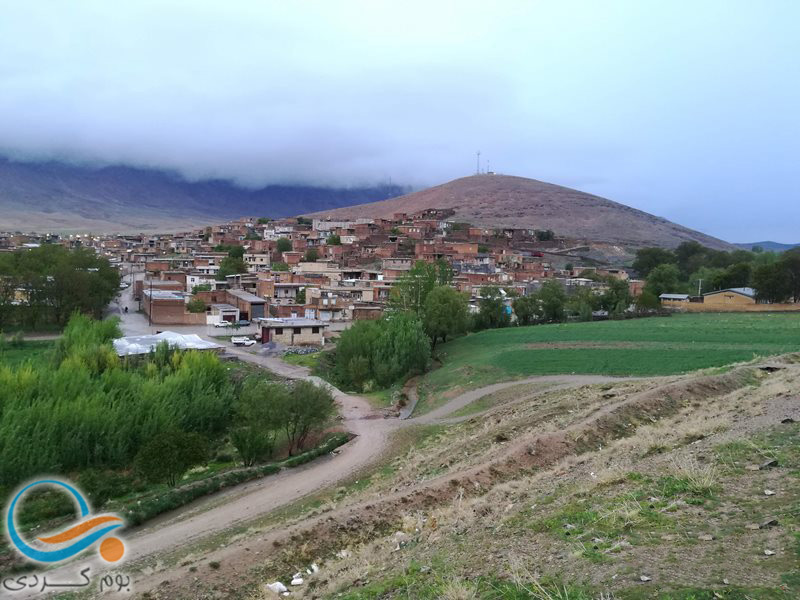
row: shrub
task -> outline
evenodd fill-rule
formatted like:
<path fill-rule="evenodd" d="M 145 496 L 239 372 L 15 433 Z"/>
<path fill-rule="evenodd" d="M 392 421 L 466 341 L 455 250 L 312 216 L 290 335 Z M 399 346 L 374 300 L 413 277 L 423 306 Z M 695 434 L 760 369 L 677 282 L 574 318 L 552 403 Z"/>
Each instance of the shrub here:
<path fill-rule="evenodd" d="M 192 466 L 204 461 L 207 454 L 207 441 L 200 434 L 177 431 L 167 431 L 156 436 L 143 446 L 136 456 L 135 461 L 135 468 L 146 480 L 154 483 L 165 482 L 173 488 L 181 476 Z"/>

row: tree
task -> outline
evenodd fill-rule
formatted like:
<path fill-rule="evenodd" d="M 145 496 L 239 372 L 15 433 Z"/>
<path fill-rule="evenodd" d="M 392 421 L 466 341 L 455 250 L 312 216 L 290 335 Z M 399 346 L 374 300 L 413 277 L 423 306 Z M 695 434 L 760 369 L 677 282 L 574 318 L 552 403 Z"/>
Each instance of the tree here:
<path fill-rule="evenodd" d="M 466 297 L 451 287 L 437 286 L 427 296 L 424 307 L 423 316 L 423 323 L 426 332 L 431 339 L 433 350 L 439 338 L 443 342 L 447 342 L 447 337 L 462 333 L 466 330 L 468 318 L 468 303 Z"/>
<path fill-rule="evenodd" d="M 276 243 L 276 247 L 277 251 L 281 253 L 293 250 L 292 249 L 292 244 L 290 240 L 284 237 L 280 237 Z"/>
<path fill-rule="evenodd" d="M 158 434 L 145 444 L 137 454 L 135 460 L 135 468 L 145 479 L 151 482 L 166 482 L 169 486 L 174 487 L 179 479 L 190 467 L 206 460 L 207 450 L 207 442 L 204 437 L 196 433 L 188 433 L 176 430 Z"/>
<path fill-rule="evenodd" d="M 333 397 L 327 387 L 318 386 L 309 381 L 299 380 L 293 383 L 288 393 L 280 397 L 280 402 L 276 404 L 276 418 L 281 422 L 289 444 L 289 454 L 291 455 L 295 449 L 300 450 L 310 432 L 323 426 L 330 418 L 334 411 L 335 405 Z"/>
<path fill-rule="evenodd" d="M 421 314 L 427 297 L 443 276 L 437 270 L 437 265 L 418 260 L 410 270 L 396 281 L 391 291 L 389 304 L 392 309 L 400 311 L 411 311 L 417 314 Z"/>
<path fill-rule="evenodd" d="M 378 385 L 386 387 L 410 375 L 424 373 L 429 366 L 431 355 L 431 344 L 419 317 L 413 313 L 395 313 L 386 317 L 380 327 L 380 334 L 375 344 L 373 367 L 374 378 Z"/>
<path fill-rule="evenodd" d="M 237 258 L 229 256 L 222 259 L 220 263 L 220 267 L 215 277 L 218 281 L 224 281 L 228 275 L 247 273 L 248 269 L 242 258 Z"/>
<path fill-rule="evenodd" d="M 200 284 L 192 287 L 192 294 L 194 295 L 202 291 L 211 291 L 212 286 L 210 285 L 212 284 Z"/>
<path fill-rule="evenodd" d="M 633 263 L 633 268 L 642 278 L 646 278 L 653 269 L 662 264 L 675 264 L 678 260 L 671 251 L 656 247 L 641 248 L 636 252 L 636 257 Z"/>
<path fill-rule="evenodd" d="M 546 322 L 560 322 L 564 320 L 565 315 L 564 311 L 567 298 L 564 289 L 560 283 L 551 280 L 543 284 L 537 295 L 541 307 L 542 317 Z"/>
<path fill-rule="evenodd" d="M 780 257 L 779 263 L 785 272 L 789 287 L 791 291 L 791 296 L 795 302 L 800 302 L 800 248 L 795 248 L 785 251 Z"/>
<path fill-rule="evenodd" d="M 628 308 L 632 301 L 629 286 L 626 281 L 613 277 L 605 278 L 608 288 L 600 298 L 600 306 L 605 310 L 612 312 L 621 310 L 623 311 Z"/>
<path fill-rule="evenodd" d="M 635 305 L 638 312 L 645 312 L 657 309 L 660 305 L 658 297 L 648 291 L 644 291 L 636 298 Z"/>
<path fill-rule="evenodd" d="M 334 246 L 337 245 L 341 245 L 341 239 L 339 235 L 337 234 L 333 234 L 329 236 L 328 237 L 325 244 Z"/>
<path fill-rule="evenodd" d="M 202 299 L 195 296 L 187 303 L 186 307 L 189 313 L 202 313 L 206 311 L 206 303 Z"/>
<path fill-rule="evenodd" d="M 645 288 L 644 289 L 658 298 L 661 294 L 668 293 L 675 293 L 679 291 L 681 287 L 679 282 L 680 274 L 678 267 L 674 264 L 662 264 L 657 266 L 651 271 L 646 280 Z"/>
<path fill-rule="evenodd" d="M 257 221 L 258 224 L 266 224 L 270 222 L 271 220 L 270 218 L 264 217 L 259 217 Z"/>
<path fill-rule="evenodd" d="M 234 426 L 231 432 L 231 441 L 246 467 L 270 458 L 274 450 L 277 432 L 282 425 L 279 411 L 287 403 L 288 390 L 283 385 L 251 377 L 245 382 L 234 406 L 235 414 Z"/>
<path fill-rule="evenodd" d="M 534 294 L 522 296 L 515 299 L 512 304 L 512 307 L 516 316 L 518 325 L 525 326 L 534 324 L 540 315 L 540 310 L 537 296 Z"/>
<path fill-rule="evenodd" d="M 305 288 L 301 288 L 297 293 L 295 299 L 295 303 L 299 305 L 300 304 L 305 304 L 306 302 L 306 290 Z"/>
<path fill-rule="evenodd" d="M 476 329 L 499 328 L 508 326 L 510 323 L 510 315 L 507 309 L 504 301 L 505 297 L 498 287 L 494 286 L 482 287 L 480 293 L 481 295 L 478 304 L 479 310 L 475 322 Z"/>
<path fill-rule="evenodd" d="M 714 289 L 725 289 L 741 287 L 749 287 L 752 275 L 752 266 L 748 263 L 738 263 L 728 267 L 723 270 L 719 270 L 713 280 Z"/>
<path fill-rule="evenodd" d="M 243 259 L 244 254 L 245 250 L 244 246 L 237 245 L 235 246 L 230 246 L 228 252 L 228 256 L 235 259 Z"/>
<path fill-rule="evenodd" d="M 535 234 L 538 241 L 550 241 L 554 240 L 555 236 L 554 231 L 547 229 L 549 230 L 535 230 Z"/>
<path fill-rule="evenodd" d="M 314 248 L 309 248 L 306 252 L 304 258 L 305 262 L 315 262 L 319 259 L 319 255 L 318 251 Z"/>
<path fill-rule="evenodd" d="M 487 245 L 483 244 L 479 244 L 477 250 L 479 254 L 485 254 L 489 252 L 489 249 Z"/>
<path fill-rule="evenodd" d="M 791 283 L 785 268 L 779 263 L 774 264 L 762 265 L 755 268 L 752 278 L 752 283 L 755 290 L 757 299 L 762 302 L 773 303 L 785 303 L 792 295 Z"/>
<path fill-rule="evenodd" d="M 686 277 L 691 273 L 696 271 L 700 267 L 707 263 L 712 251 L 695 241 L 687 241 L 681 243 L 673 252 L 679 269 L 682 275 Z"/>

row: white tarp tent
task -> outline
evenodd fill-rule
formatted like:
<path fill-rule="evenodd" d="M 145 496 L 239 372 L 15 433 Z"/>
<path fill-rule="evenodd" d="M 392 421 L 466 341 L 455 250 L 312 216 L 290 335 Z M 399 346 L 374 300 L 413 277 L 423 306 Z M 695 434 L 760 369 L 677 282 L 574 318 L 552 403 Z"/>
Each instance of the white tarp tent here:
<path fill-rule="evenodd" d="M 136 355 L 146 354 L 154 350 L 158 344 L 166 341 L 170 346 L 182 350 L 214 350 L 222 348 L 223 346 L 203 339 L 194 333 L 185 335 L 169 331 L 165 331 L 158 334 L 152 335 L 132 336 L 119 338 L 113 341 L 114 349 L 119 356 Z"/>

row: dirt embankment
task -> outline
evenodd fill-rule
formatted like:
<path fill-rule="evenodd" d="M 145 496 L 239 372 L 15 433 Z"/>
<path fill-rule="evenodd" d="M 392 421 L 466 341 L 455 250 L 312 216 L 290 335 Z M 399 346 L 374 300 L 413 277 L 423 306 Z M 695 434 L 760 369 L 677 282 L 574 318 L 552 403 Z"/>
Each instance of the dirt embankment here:
<path fill-rule="evenodd" d="M 603 403 L 567 426 L 554 431 L 498 437 L 498 447 L 486 461 L 472 467 L 441 475 L 404 490 L 382 493 L 377 498 L 361 501 L 303 521 L 291 527 L 275 530 L 250 541 L 245 549 L 232 547 L 213 553 L 225 566 L 217 572 L 189 576 L 184 572 L 170 572 L 172 579 L 155 593 L 157 597 L 201 597 L 210 592 L 233 592 L 232 574 L 252 563 L 252 552 L 261 552 L 266 557 L 259 560 L 260 570 L 268 577 L 322 556 L 331 555 L 343 545 L 358 545 L 396 530 L 405 515 L 429 511 L 452 502 L 454 496 L 465 499 L 481 496 L 497 486 L 552 466 L 566 458 L 592 452 L 616 440 L 634 435 L 640 426 L 653 424 L 664 418 L 744 388 L 762 375 L 757 367 L 743 366 L 720 375 L 687 377 L 672 381 L 659 381 L 651 388 L 623 397 L 617 397 L 613 391 L 602 394 Z"/>

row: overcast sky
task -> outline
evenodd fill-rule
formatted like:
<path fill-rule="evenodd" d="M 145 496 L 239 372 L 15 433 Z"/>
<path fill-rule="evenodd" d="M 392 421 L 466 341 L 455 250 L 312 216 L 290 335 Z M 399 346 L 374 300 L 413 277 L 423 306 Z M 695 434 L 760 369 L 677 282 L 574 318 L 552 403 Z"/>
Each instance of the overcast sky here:
<path fill-rule="evenodd" d="M 422 187 L 474 172 L 477 149 L 495 171 L 563 184 L 608 197 L 731 241 L 773 240 L 800 243 L 800 3 L 796 0 L 680 0 L 376 1 L 88 1 L 0 0 L 0 153 L 28 159 L 52 158 L 172 168 L 191 178 L 226 177 L 250 186 L 276 182 L 355 184 L 387 181 Z"/>

